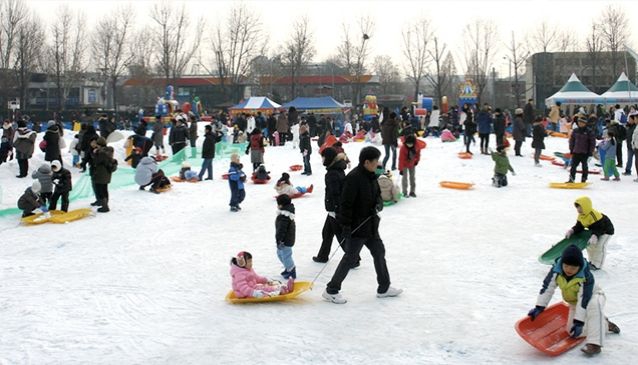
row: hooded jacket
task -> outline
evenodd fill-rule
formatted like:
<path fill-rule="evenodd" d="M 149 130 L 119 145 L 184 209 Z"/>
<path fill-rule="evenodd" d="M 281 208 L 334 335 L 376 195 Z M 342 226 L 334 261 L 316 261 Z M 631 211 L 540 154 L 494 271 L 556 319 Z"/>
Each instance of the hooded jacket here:
<path fill-rule="evenodd" d="M 243 268 L 231 263 L 230 273 L 232 281 L 232 286 L 235 296 L 242 298 L 251 297 L 255 289 L 257 284 L 267 284 L 267 279 L 255 273 L 254 269 L 249 269 Z"/>
<path fill-rule="evenodd" d="M 34 151 L 34 147 L 37 134 L 26 127 L 22 127 L 17 129 L 16 133 L 14 134 L 14 138 L 13 145 L 16 150 L 16 159 L 28 159 L 32 157 Z"/>
<path fill-rule="evenodd" d="M 24 211 L 31 212 L 36 209 L 44 205 L 44 203 L 38 194 L 34 193 L 30 187 L 25 190 L 24 194 L 20 197 L 17 203 L 18 208 Z"/>
<path fill-rule="evenodd" d="M 61 136 L 57 125 L 53 125 L 48 128 L 43 138 L 46 142 L 45 155 L 45 160 L 48 161 L 61 160 L 60 141 Z"/>
<path fill-rule="evenodd" d="M 585 154 L 589 156 L 593 155 L 595 147 L 595 138 L 594 133 L 587 127 L 582 128 L 578 128 L 574 129 L 569 140 L 570 153 Z"/>
<path fill-rule="evenodd" d="M 591 233 L 599 238 L 604 234 L 613 235 L 615 232 L 614 227 L 610 219 L 606 216 L 593 208 L 590 198 L 586 196 L 583 196 L 576 199 L 575 203 L 579 204 L 581 206 L 583 213 L 578 215 L 576 224 L 572 228 L 575 235 L 581 232 L 585 229 L 589 229 Z"/>
<path fill-rule="evenodd" d="M 326 211 L 329 212 L 335 213 L 339 210 L 341 193 L 343 189 L 345 178 L 345 169 L 347 168 L 346 155 L 342 153 L 340 153 L 330 162 L 326 168 L 327 171 L 324 178 L 325 184 L 325 194 L 324 203 Z"/>
<path fill-rule="evenodd" d="M 53 172 L 52 179 L 55 183 L 55 190 L 59 192 L 65 193 L 72 190 L 72 176 L 70 171 L 62 167 L 61 167 L 59 171 Z"/>
<path fill-rule="evenodd" d="M 412 141 L 414 147 L 410 148 L 407 145 L 407 137 L 405 142 L 404 142 L 400 149 L 399 154 L 399 171 L 403 171 L 404 169 L 408 169 L 413 168 L 419 164 L 420 158 L 421 148 L 418 146 L 416 141 Z"/>
<path fill-rule="evenodd" d="M 44 164 L 37 169 L 37 170 L 32 173 L 32 179 L 36 179 L 40 182 L 41 186 L 41 193 L 49 193 L 53 192 L 52 172 L 50 165 Z"/>
<path fill-rule="evenodd" d="M 137 185 L 143 186 L 148 185 L 151 181 L 153 176 L 158 170 L 158 166 L 156 162 L 150 157 L 143 157 L 135 170 L 135 181 Z"/>
<path fill-rule="evenodd" d="M 277 211 L 277 216 L 275 221 L 276 233 L 276 242 L 278 246 L 282 244 L 288 247 L 294 246 L 295 242 L 296 235 L 295 214 L 295 206 L 291 203 L 284 206 Z"/>

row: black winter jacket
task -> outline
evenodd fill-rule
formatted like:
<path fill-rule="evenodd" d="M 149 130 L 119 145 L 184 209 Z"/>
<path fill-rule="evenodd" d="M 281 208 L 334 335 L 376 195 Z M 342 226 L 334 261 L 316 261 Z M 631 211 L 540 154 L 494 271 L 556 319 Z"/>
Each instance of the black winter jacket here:
<path fill-rule="evenodd" d="M 221 140 L 221 136 L 215 134 L 211 132 L 212 133 L 205 133 L 204 138 L 202 149 L 202 158 L 207 159 L 211 159 L 215 157 L 215 153 L 216 143 Z"/>
<path fill-rule="evenodd" d="M 62 168 L 57 172 L 53 172 L 52 179 L 55 185 L 55 190 L 63 193 L 68 192 L 72 190 L 72 176 L 69 170 L 65 169 L 66 168 Z"/>
<path fill-rule="evenodd" d="M 324 197 L 325 208 L 327 212 L 339 212 L 340 200 L 345 180 L 345 170 L 347 166 L 346 161 L 336 159 L 327 167 L 327 171 L 325 175 L 325 199 Z"/>
<path fill-rule="evenodd" d="M 296 231 L 295 218 L 295 209 L 292 203 L 285 206 L 279 210 L 275 223 L 276 229 L 276 241 L 277 245 L 283 244 L 288 247 L 294 246 L 295 240 Z"/>
<path fill-rule="evenodd" d="M 304 132 L 304 133 L 300 135 L 300 143 L 299 141 L 300 150 L 303 154 L 303 151 L 308 151 L 308 155 L 312 154 L 311 138 L 309 132 Z"/>
<path fill-rule="evenodd" d="M 588 229 L 591 231 L 592 235 L 596 235 L 599 239 L 603 234 L 614 235 L 615 231 L 614 227 L 611 221 L 606 215 L 602 214 L 602 218 L 589 226 Z M 574 234 L 578 234 L 584 230 L 584 226 L 578 221 L 572 228 Z"/>
<path fill-rule="evenodd" d="M 352 230 L 352 237 L 357 238 L 379 238 L 378 228 L 379 222 L 379 218 L 377 214 L 383 207 L 383 203 L 380 192 L 380 188 L 375 173 L 367 171 L 361 164 L 350 172 L 346 176 L 340 202 L 339 210 L 337 213 L 337 220 L 342 226 L 346 226 Z"/>
<path fill-rule="evenodd" d="M 186 144 L 186 141 L 189 140 L 189 130 L 183 123 L 178 126 L 172 127 L 169 136 L 169 145 L 175 145 Z"/>
<path fill-rule="evenodd" d="M 30 187 L 25 190 L 24 194 L 20 197 L 17 204 L 18 208 L 24 211 L 31 212 L 36 209 L 44 205 L 44 203 L 38 194 L 36 194 L 32 191 Z"/>
<path fill-rule="evenodd" d="M 60 141 L 60 134 L 57 125 L 54 125 L 48 128 L 43 138 L 46 142 L 45 155 L 45 160 L 48 161 L 61 160 Z"/>
<path fill-rule="evenodd" d="M 532 148 L 536 148 L 545 149 L 544 139 L 545 137 L 545 130 L 542 125 L 543 124 L 538 123 L 540 124 L 534 126 L 533 129 L 533 135 Z"/>

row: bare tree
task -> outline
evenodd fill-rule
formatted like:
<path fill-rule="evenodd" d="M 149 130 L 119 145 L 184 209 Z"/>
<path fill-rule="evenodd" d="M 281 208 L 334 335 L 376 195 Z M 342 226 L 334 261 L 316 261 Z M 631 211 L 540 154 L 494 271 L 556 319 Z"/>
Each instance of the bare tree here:
<path fill-rule="evenodd" d="M 291 98 L 294 99 L 297 94 L 297 90 L 298 78 L 301 72 L 314 55 L 315 51 L 312 34 L 308 28 L 309 19 L 305 16 L 293 23 L 292 33 L 286 44 L 282 59 L 284 63 L 290 70 L 291 82 Z"/>
<path fill-rule="evenodd" d="M 382 94 L 391 94 L 399 92 L 401 80 L 399 68 L 395 65 L 390 56 L 386 55 L 375 56 L 373 63 L 374 71 L 377 76 L 378 76 Z"/>
<path fill-rule="evenodd" d="M 155 74 L 152 59 L 155 49 L 153 42 L 153 35 L 148 28 L 142 28 L 133 35 L 134 42 L 129 42 L 129 53 L 131 56 L 131 60 L 128 66 L 128 71 L 131 77 L 137 82 L 137 87 L 129 89 L 125 94 L 127 99 L 130 103 L 142 106 L 148 106 L 152 105 L 155 98 L 162 93 L 162 87 L 158 87 L 154 79 Z"/>
<path fill-rule="evenodd" d="M 347 70 L 348 75 L 352 77 L 352 99 L 355 104 L 359 103 L 361 99 L 362 81 L 362 77 L 366 70 L 366 64 L 369 57 L 369 53 L 368 40 L 372 37 L 372 33 L 374 28 L 374 22 L 370 16 L 363 16 L 358 21 L 359 30 L 354 37 L 351 32 L 351 28 L 349 23 L 343 23 L 342 26 L 343 31 L 342 40 L 337 49 L 339 58 L 339 63 Z"/>
<path fill-rule="evenodd" d="M 413 23 L 409 23 L 402 31 L 403 47 L 403 53 L 407 63 L 405 70 L 408 77 L 414 84 L 414 100 L 417 100 L 422 79 L 424 78 L 427 70 L 427 65 L 430 59 L 428 52 L 428 43 L 432 36 L 431 26 L 429 19 L 421 18 Z"/>
<path fill-rule="evenodd" d="M 545 53 L 550 52 L 557 48 L 557 46 L 559 43 L 560 33 L 557 27 L 553 25 L 550 25 L 547 21 L 543 21 L 530 33 L 527 36 L 528 42 L 525 43 L 530 44 L 533 50 L 538 51 Z"/>
<path fill-rule="evenodd" d="M 476 92 L 480 103 L 486 87 L 488 83 L 490 66 L 491 66 L 496 49 L 496 44 L 497 26 L 491 21 L 478 19 L 471 23 L 466 25 L 463 35 L 465 46 L 465 57 L 467 70 L 467 74 L 472 78 L 476 86 Z"/>
<path fill-rule="evenodd" d="M 260 19 L 258 14 L 248 9 L 244 3 L 239 3 L 232 8 L 226 24 L 219 24 L 211 35 L 211 40 L 217 74 L 221 81 L 222 89 L 226 91 L 227 80 L 233 90 L 231 99 L 239 99 L 241 95 L 241 85 L 250 72 L 253 59 L 266 53 L 266 42 Z"/>
<path fill-rule="evenodd" d="M 620 7 L 609 4 L 599 18 L 597 30 L 602 34 L 600 36 L 604 44 L 605 48 L 611 52 L 611 64 L 613 77 L 618 77 L 618 69 L 623 67 L 618 65 L 621 61 L 621 57 L 620 52 L 622 52 L 629 37 L 629 21 L 625 14 L 625 10 Z"/>
<path fill-rule="evenodd" d="M 1 0 L 0 5 L 0 69 L 7 69 L 13 66 L 13 59 L 15 48 L 16 37 L 17 37 L 21 23 L 28 17 L 28 11 L 22 0 Z"/>
<path fill-rule="evenodd" d="M 131 5 L 119 8 L 112 13 L 102 18 L 98 23 L 94 32 L 92 45 L 93 53 L 97 66 L 97 70 L 109 81 L 111 91 L 110 95 L 112 104 L 115 111 L 117 114 L 117 84 L 118 80 L 126 70 L 128 65 L 133 57 L 128 46 L 132 31 L 132 22 L 134 15 Z"/>
<path fill-rule="evenodd" d="M 45 40 L 45 31 L 43 27 L 42 22 L 33 12 L 19 25 L 16 38 L 15 47 L 15 62 L 13 67 L 15 72 L 20 98 L 24 110 L 28 105 L 28 97 L 27 92 L 31 74 L 37 70 L 41 65 L 41 59 L 43 55 L 42 49 L 44 48 Z"/>
<path fill-rule="evenodd" d="M 591 26 L 591 30 L 586 40 L 586 45 L 589 61 L 589 66 L 591 69 L 591 74 L 592 76 L 590 85 L 595 93 L 598 88 L 597 73 L 601 65 L 602 57 L 601 53 L 603 50 L 604 44 L 604 40 L 602 36 L 602 33 L 599 28 L 601 26 L 593 22 Z"/>
<path fill-rule="evenodd" d="M 579 50 L 579 40 L 577 36 L 570 30 L 566 29 L 567 30 L 560 31 L 557 38 L 557 45 L 556 47 L 559 52 L 571 52 Z"/>
<path fill-rule="evenodd" d="M 442 98 L 449 91 L 451 84 L 453 75 L 451 71 L 455 70 L 453 57 L 447 49 L 447 45 L 444 43 L 440 45 L 438 37 L 433 37 L 433 48 L 428 51 L 431 61 L 431 68 L 426 75 L 426 78 L 434 88 L 436 98 L 439 104 Z"/>
<path fill-rule="evenodd" d="M 524 90 L 520 86 L 519 79 L 519 75 L 523 73 L 526 61 L 530 53 L 524 44 L 516 41 L 515 32 L 512 30 L 510 43 L 507 47 L 509 54 L 507 57 L 511 65 L 514 72 L 514 82 L 510 86 L 515 99 L 515 103 L 516 107 L 521 107 L 523 96 L 524 98 Z M 512 79 L 508 81 L 512 83 Z"/>
<path fill-rule="evenodd" d="M 184 5 L 178 10 L 173 7 L 171 3 L 166 0 L 153 6 L 151 13 L 151 17 L 154 21 L 155 28 L 153 34 L 156 34 L 156 38 L 155 43 L 160 45 L 157 60 L 159 69 L 166 79 L 177 78 L 181 76 L 189 63 L 192 59 L 199 47 L 201 35 L 203 31 L 204 24 L 201 18 L 197 22 L 193 32 L 191 32 L 191 19 L 189 18 Z"/>

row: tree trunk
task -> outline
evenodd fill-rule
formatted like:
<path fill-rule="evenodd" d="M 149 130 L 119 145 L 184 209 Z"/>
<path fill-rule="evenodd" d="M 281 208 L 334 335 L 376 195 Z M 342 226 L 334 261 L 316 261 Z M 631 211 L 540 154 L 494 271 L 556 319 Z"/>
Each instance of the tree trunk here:
<path fill-rule="evenodd" d="M 420 83 L 420 79 L 417 79 L 415 82 L 414 103 L 415 102 L 419 101 L 418 100 L 419 89 Z"/>
<path fill-rule="evenodd" d="M 117 78 L 118 77 L 114 76 L 111 81 L 112 94 L 112 98 L 113 106 L 115 112 L 117 115 L 118 110 L 117 103 L 117 96 L 116 90 L 117 82 Z"/>

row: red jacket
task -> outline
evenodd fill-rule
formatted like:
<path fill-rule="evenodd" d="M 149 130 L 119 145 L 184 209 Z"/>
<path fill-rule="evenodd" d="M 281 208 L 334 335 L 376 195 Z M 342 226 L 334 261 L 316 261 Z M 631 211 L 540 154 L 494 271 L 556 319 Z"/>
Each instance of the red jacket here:
<path fill-rule="evenodd" d="M 266 151 L 265 150 L 263 144 L 263 137 L 261 133 L 257 134 L 255 134 L 251 135 L 250 140 L 250 149 L 254 150 L 258 150 L 262 152 Z"/>
<path fill-rule="evenodd" d="M 400 147 L 399 158 L 399 172 L 407 168 L 412 168 L 416 166 L 419 162 L 420 158 L 421 149 L 416 146 L 413 147 L 415 152 L 413 158 L 409 161 L 408 156 L 409 148 L 404 144 Z"/>

